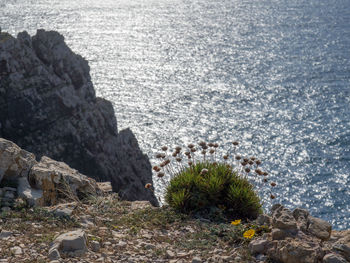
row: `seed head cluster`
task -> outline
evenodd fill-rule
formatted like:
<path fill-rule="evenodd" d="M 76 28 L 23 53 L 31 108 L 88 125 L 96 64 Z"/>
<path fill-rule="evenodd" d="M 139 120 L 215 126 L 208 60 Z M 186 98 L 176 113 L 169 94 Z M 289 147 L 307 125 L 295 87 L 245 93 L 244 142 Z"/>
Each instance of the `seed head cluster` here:
<path fill-rule="evenodd" d="M 190 143 L 185 147 L 176 146 L 173 150 L 170 149 L 166 146 L 161 147 L 161 151 L 154 156 L 160 161 L 158 165 L 153 166 L 153 170 L 157 177 L 162 181 L 163 185 L 168 185 L 164 178 L 165 175 L 169 175 L 170 180 L 182 171 L 187 167 L 191 167 L 198 162 L 210 162 L 214 167 L 219 163 L 225 163 L 227 167 L 229 167 L 237 171 L 240 175 L 245 177 L 251 181 L 254 185 L 260 189 L 264 184 L 270 186 L 267 192 L 270 198 L 271 199 L 275 199 L 276 195 L 272 193 L 271 189 L 277 185 L 274 181 L 269 183 L 268 172 L 262 170 L 261 167 L 262 161 L 253 156 L 251 157 L 245 157 L 236 153 L 239 143 L 238 141 L 232 141 L 233 149 L 233 155 L 227 154 L 222 156 L 223 161 L 219 161 L 218 151 L 219 143 L 200 141 L 197 145 Z M 201 171 L 201 175 L 208 174 L 208 169 L 204 169 Z M 151 188 L 152 184 L 146 184 L 145 188 Z"/>

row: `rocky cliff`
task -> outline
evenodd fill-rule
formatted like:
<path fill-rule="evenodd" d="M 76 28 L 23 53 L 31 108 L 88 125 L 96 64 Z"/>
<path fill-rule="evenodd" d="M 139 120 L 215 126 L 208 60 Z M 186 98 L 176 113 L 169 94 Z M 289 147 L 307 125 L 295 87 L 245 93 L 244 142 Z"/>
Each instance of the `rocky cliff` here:
<path fill-rule="evenodd" d="M 64 162 L 82 173 L 100 181 L 111 181 L 114 191 L 118 192 L 121 198 L 129 200 L 150 200 L 155 206 L 158 202 L 153 193 L 143 186 L 152 181 L 152 175 L 151 166 L 148 159 L 141 151 L 134 135 L 129 129 L 118 132 L 116 120 L 112 104 L 108 101 L 96 97 L 90 75 L 88 62 L 79 55 L 73 53 L 64 41 L 64 37 L 55 31 L 38 30 L 35 36 L 30 37 L 27 32 L 22 32 L 15 38 L 5 33 L 0 34 L 0 137 L 13 141 L 26 150 L 32 152 L 39 158 L 45 155 L 53 159 Z"/>

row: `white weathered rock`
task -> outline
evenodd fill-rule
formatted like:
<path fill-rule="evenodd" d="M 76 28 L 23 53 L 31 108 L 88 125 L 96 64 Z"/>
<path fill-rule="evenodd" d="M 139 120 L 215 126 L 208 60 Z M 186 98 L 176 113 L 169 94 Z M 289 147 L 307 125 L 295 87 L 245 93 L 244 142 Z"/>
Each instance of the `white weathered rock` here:
<path fill-rule="evenodd" d="M 324 253 L 318 242 L 310 242 L 310 240 L 300 240 L 292 239 L 288 238 L 288 239 L 280 241 L 274 241 L 274 245 L 268 252 L 268 256 L 277 261 L 285 263 L 318 263 L 324 257 Z"/>
<path fill-rule="evenodd" d="M 43 195 L 43 191 L 40 189 L 35 189 L 31 187 L 26 176 L 18 179 L 18 183 L 17 192 L 18 196 L 22 198 L 31 206 L 41 206 L 43 203 L 43 198 L 42 200 Z"/>
<path fill-rule="evenodd" d="M 68 254 L 74 256 L 78 256 L 84 254 L 87 250 L 87 243 L 86 236 L 84 231 L 79 229 L 74 231 L 69 232 L 62 234 L 55 239 L 52 246 L 51 245 L 50 251 L 54 251 L 54 249 L 58 249 L 59 253 L 63 253 Z"/>
<path fill-rule="evenodd" d="M 308 230 L 309 232 L 322 240 L 328 240 L 330 237 L 332 228 L 331 224 L 321 219 L 310 216 L 308 218 L 308 226 L 309 224 Z"/>
<path fill-rule="evenodd" d="M 10 141 L 0 138 L 0 183 L 4 178 L 11 179 L 15 179 L 19 177 L 26 176 L 31 168 L 36 163 L 34 154 L 28 152 L 22 149 L 14 143 Z"/>
<path fill-rule="evenodd" d="M 43 200 L 44 204 L 53 205 L 57 203 L 58 199 L 58 191 L 62 195 L 73 199 L 78 197 L 78 192 L 87 195 L 96 194 L 96 185 L 94 180 L 86 176 L 81 174 L 77 170 L 70 168 L 66 163 L 58 162 L 53 160 L 45 156 L 41 158 L 40 162 L 33 166 L 29 174 L 29 181 L 32 187 L 43 191 Z"/>
<path fill-rule="evenodd" d="M 252 254 L 261 254 L 266 252 L 271 242 L 267 240 L 263 239 L 253 239 L 249 244 L 249 249 Z"/>
<path fill-rule="evenodd" d="M 276 228 L 291 232 L 292 233 L 296 233 L 297 231 L 297 223 L 291 211 L 283 206 L 280 206 L 275 209 L 274 210 L 272 216 L 272 225 L 275 229 Z"/>
<path fill-rule="evenodd" d="M 10 249 L 11 253 L 13 253 L 15 255 L 19 255 L 23 254 L 22 248 L 18 246 L 15 246 Z"/>

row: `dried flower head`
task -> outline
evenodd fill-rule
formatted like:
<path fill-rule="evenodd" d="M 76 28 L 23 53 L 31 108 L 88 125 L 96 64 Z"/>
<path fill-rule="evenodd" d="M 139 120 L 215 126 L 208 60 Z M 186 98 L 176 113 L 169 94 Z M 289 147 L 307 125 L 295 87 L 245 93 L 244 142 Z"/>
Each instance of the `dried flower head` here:
<path fill-rule="evenodd" d="M 211 142 L 209 143 L 208 144 L 209 147 L 213 147 L 215 145 Z"/>
<path fill-rule="evenodd" d="M 260 165 L 261 163 L 261 161 L 259 160 L 257 160 L 255 161 L 256 165 Z"/>
<path fill-rule="evenodd" d="M 168 147 L 167 146 L 163 146 L 161 149 L 164 151 L 167 151 L 168 149 Z"/>
<path fill-rule="evenodd" d="M 224 155 L 223 158 L 225 160 L 229 159 L 228 158 L 228 155 Z"/>
<path fill-rule="evenodd" d="M 206 146 L 206 142 L 202 141 L 198 143 L 200 144 L 199 145 L 202 147 Z"/>
<path fill-rule="evenodd" d="M 247 162 L 243 162 L 245 161 L 241 162 L 242 167 L 243 166 L 246 166 L 247 164 Z"/>
<path fill-rule="evenodd" d="M 217 162 L 213 162 L 212 164 L 213 166 L 217 166 Z"/>
<path fill-rule="evenodd" d="M 208 147 L 207 145 L 203 145 L 205 146 L 201 146 L 203 147 L 201 148 L 205 150 L 209 148 Z"/>
<path fill-rule="evenodd" d="M 245 158 L 242 160 L 247 163 L 248 163 L 249 159 Z"/>
<path fill-rule="evenodd" d="M 182 158 L 178 157 L 176 159 L 177 162 L 181 162 L 182 160 Z"/>
<path fill-rule="evenodd" d="M 210 149 L 209 153 L 212 154 L 216 153 L 215 152 L 215 150 L 214 149 Z"/>
<path fill-rule="evenodd" d="M 274 186 L 275 188 L 276 184 L 275 182 L 271 182 L 270 184 L 273 188 Z"/>
<path fill-rule="evenodd" d="M 208 173 L 208 169 L 203 168 L 200 173 L 200 175 L 204 175 Z"/>
<path fill-rule="evenodd" d="M 191 148 L 191 152 L 196 152 L 197 151 L 196 148 Z"/>
<path fill-rule="evenodd" d="M 263 173 L 264 176 L 268 176 L 268 173 L 266 172 Z"/>
<path fill-rule="evenodd" d="M 268 179 L 266 178 L 264 178 L 263 182 L 266 183 L 268 182 Z"/>
<path fill-rule="evenodd" d="M 190 155 L 190 151 L 189 153 L 188 151 L 184 153 L 187 157 L 188 156 Z"/>
<path fill-rule="evenodd" d="M 146 190 L 147 189 L 148 189 L 152 187 L 152 184 L 148 183 L 145 185 Z"/>
<path fill-rule="evenodd" d="M 254 157 L 250 157 L 251 160 L 254 161 L 257 159 Z"/>
<path fill-rule="evenodd" d="M 175 150 L 178 154 L 180 152 L 182 148 L 179 146 L 178 145 L 175 149 Z"/>
<path fill-rule="evenodd" d="M 235 141 L 231 143 L 235 146 L 238 146 L 240 144 L 236 141 Z"/>
<path fill-rule="evenodd" d="M 256 169 L 255 172 L 259 175 L 263 175 L 263 173 L 260 169 Z"/>
<path fill-rule="evenodd" d="M 201 152 L 204 156 L 206 154 L 206 150 L 202 150 Z"/>
<path fill-rule="evenodd" d="M 173 152 L 172 155 L 174 157 L 176 157 L 178 153 L 177 152 Z"/>
<path fill-rule="evenodd" d="M 271 199 L 275 199 L 276 198 L 275 195 L 271 194 L 270 197 Z"/>
<path fill-rule="evenodd" d="M 214 143 L 213 146 L 214 148 L 218 148 L 219 147 L 218 143 Z"/>
<path fill-rule="evenodd" d="M 194 144 L 190 143 L 192 144 L 188 144 L 188 148 L 190 148 L 190 149 L 194 147 Z"/>
<path fill-rule="evenodd" d="M 188 163 L 189 166 L 193 165 L 193 163 L 194 162 L 190 161 Z"/>
<path fill-rule="evenodd" d="M 161 153 L 157 153 L 159 154 L 156 154 L 156 158 L 162 158 L 163 155 Z"/>
<path fill-rule="evenodd" d="M 158 166 L 154 166 L 152 169 L 155 171 L 156 171 L 160 168 Z"/>
<path fill-rule="evenodd" d="M 253 165 L 255 163 L 251 160 L 247 163 L 249 163 L 249 165 Z"/>
<path fill-rule="evenodd" d="M 164 172 L 160 172 L 156 175 L 160 178 L 164 177 L 165 173 L 164 175 Z"/>
<path fill-rule="evenodd" d="M 245 168 L 245 172 L 248 173 L 250 172 L 250 168 Z"/>
<path fill-rule="evenodd" d="M 236 160 L 241 160 L 241 156 L 238 155 L 236 156 L 235 157 Z"/>

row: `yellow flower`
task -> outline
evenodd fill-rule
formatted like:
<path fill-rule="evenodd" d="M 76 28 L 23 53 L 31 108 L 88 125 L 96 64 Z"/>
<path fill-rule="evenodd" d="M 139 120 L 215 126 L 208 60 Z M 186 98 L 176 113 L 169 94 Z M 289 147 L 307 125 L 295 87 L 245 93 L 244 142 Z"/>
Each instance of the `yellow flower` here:
<path fill-rule="evenodd" d="M 251 239 L 255 234 L 255 230 L 254 229 L 250 229 L 246 231 L 245 231 L 243 235 L 244 238 Z"/>
<path fill-rule="evenodd" d="M 241 223 L 241 219 L 237 219 L 239 220 L 232 221 L 231 224 L 234 225 L 239 225 Z"/>

